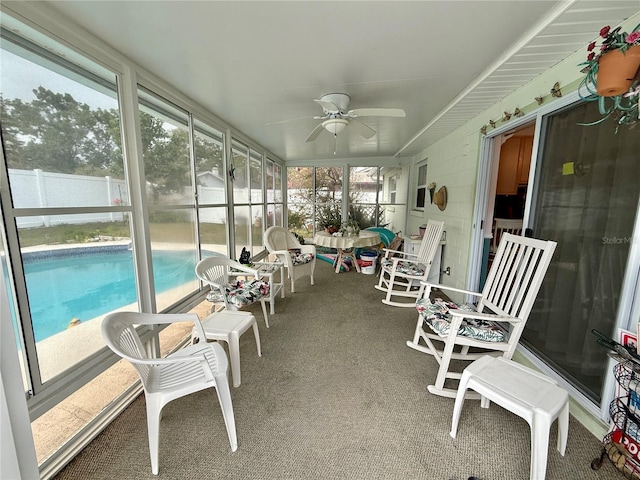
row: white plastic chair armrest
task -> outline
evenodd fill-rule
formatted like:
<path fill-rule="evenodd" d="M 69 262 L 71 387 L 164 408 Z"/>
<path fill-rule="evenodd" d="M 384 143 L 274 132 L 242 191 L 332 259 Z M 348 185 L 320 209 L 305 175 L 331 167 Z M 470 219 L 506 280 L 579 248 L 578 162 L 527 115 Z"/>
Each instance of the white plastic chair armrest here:
<path fill-rule="evenodd" d="M 137 325 L 149 325 L 168 324 L 186 321 L 199 321 L 199 316 L 195 313 L 183 313 L 161 314 L 141 313 L 137 315 Z"/>
<path fill-rule="evenodd" d="M 301 252 L 304 253 L 311 253 L 315 254 L 316 250 L 316 249 L 315 245 L 309 245 L 305 244 L 295 248 L 300 248 Z"/>
<path fill-rule="evenodd" d="M 271 252 L 270 253 L 279 257 L 288 268 L 292 268 L 292 263 L 291 256 L 288 250 L 275 250 Z"/>
<path fill-rule="evenodd" d="M 195 328 L 197 334 L 197 338 L 202 339 L 206 339 L 206 335 L 203 328 L 201 321 L 200 322 L 199 318 L 196 320 L 194 320 L 194 330 Z"/>
<path fill-rule="evenodd" d="M 208 363 L 204 354 L 195 355 L 187 356 L 180 356 L 180 355 L 157 358 L 142 359 L 129 356 L 125 354 L 121 354 L 121 356 L 132 363 L 148 365 L 163 365 L 181 363 L 191 362 Z"/>

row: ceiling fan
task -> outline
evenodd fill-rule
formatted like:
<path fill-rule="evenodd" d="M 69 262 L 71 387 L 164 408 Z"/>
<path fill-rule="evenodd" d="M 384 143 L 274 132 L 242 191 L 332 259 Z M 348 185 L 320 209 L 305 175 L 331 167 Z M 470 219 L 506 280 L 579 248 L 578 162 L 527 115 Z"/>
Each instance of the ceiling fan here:
<path fill-rule="evenodd" d="M 349 125 L 361 135 L 366 138 L 371 138 L 377 132 L 355 118 L 359 117 L 372 116 L 405 117 L 406 115 L 403 109 L 391 108 L 361 108 L 349 110 L 350 96 L 343 93 L 334 93 L 324 95 L 319 99 L 313 100 L 323 108 L 323 116 L 303 117 L 324 120 L 315 127 L 304 142 L 309 142 L 314 141 L 324 129 L 335 136 L 344 130 Z M 297 119 L 290 119 L 285 121 L 291 121 Z"/>

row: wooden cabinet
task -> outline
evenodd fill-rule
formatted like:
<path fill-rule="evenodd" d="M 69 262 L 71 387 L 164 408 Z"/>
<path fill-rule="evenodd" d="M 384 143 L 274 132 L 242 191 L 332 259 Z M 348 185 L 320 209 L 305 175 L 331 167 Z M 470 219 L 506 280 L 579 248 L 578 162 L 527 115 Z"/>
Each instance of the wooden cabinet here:
<path fill-rule="evenodd" d="M 518 186 L 523 185 L 528 183 L 528 179 L 533 145 L 533 136 L 514 136 L 505 141 L 501 147 L 499 169 L 496 192 L 497 195 L 513 195 L 517 194 Z"/>

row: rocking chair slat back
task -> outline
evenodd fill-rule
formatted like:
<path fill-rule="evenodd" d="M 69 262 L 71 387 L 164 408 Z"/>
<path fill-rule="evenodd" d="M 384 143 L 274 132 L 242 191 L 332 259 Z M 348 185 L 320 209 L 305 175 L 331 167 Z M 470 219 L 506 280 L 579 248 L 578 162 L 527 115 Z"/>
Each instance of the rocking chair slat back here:
<path fill-rule="evenodd" d="M 443 224 L 440 222 L 433 222 L 428 224 L 424 234 L 418 254 L 418 260 L 430 266 L 440 243 L 443 229 Z"/>
<path fill-rule="evenodd" d="M 495 260 L 489 273 L 478 309 L 479 312 L 486 308 L 494 313 L 524 319 L 528 317 L 541 285 L 546 268 L 539 268 L 540 265 L 548 265 L 555 248 L 555 244 L 550 248 L 547 241 L 526 238 L 505 233 L 502 238 Z"/>

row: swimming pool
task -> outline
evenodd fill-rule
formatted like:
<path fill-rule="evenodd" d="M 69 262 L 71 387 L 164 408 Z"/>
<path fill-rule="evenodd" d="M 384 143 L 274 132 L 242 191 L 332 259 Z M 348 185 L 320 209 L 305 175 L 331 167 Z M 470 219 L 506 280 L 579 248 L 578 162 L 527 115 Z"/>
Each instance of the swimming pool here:
<path fill-rule="evenodd" d="M 36 342 L 63 331 L 68 327 L 71 320 L 75 318 L 86 321 L 127 305 L 137 302 L 137 296 L 132 255 L 126 244 L 117 246 L 81 248 L 27 253 L 23 255 L 25 276 L 29 298 L 34 334 Z M 153 251 L 154 276 L 156 292 L 161 293 L 190 282 L 197 288 L 197 282 L 194 271 L 196 260 L 193 251 Z"/>

